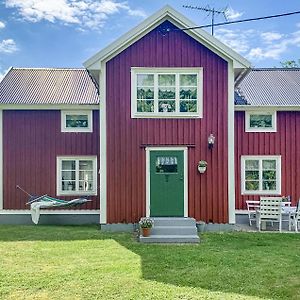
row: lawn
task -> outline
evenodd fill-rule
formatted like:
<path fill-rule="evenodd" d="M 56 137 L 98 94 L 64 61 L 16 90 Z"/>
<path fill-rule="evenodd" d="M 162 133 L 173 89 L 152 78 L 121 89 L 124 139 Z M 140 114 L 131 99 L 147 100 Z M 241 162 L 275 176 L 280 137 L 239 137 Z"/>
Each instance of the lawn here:
<path fill-rule="evenodd" d="M 300 234 L 259 233 L 208 233 L 201 236 L 202 242 L 198 245 L 153 245 L 139 244 L 132 234 L 118 233 L 103 233 L 95 226 L 2 226 L 0 228 L 0 299 L 300 299 Z"/>

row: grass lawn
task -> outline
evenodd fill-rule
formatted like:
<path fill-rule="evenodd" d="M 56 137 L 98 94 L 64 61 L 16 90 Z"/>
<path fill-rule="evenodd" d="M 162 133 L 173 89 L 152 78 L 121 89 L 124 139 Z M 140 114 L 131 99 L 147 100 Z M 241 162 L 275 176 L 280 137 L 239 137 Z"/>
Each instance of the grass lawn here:
<path fill-rule="evenodd" d="M 132 234 L 118 233 L 103 233 L 95 226 L 2 226 L 0 228 L 0 299 L 300 299 L 300 234 L 259 233 L 227 233 L 223 234 L 209 233 L 201 235 L 202 242 L 198 245 L 153 245 L 139 244 Z"/>

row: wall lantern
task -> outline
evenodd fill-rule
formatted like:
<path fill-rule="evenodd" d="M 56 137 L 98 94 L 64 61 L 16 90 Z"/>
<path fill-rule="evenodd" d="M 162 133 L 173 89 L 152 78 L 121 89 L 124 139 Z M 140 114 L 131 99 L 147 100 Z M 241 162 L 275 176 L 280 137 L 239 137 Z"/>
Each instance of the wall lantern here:
<path fill-rule="evenodd" d="M 215 136 L 211 133 L 208 138 L 208 148 L 211 149 L 213 148 L 215 141 Z"/>

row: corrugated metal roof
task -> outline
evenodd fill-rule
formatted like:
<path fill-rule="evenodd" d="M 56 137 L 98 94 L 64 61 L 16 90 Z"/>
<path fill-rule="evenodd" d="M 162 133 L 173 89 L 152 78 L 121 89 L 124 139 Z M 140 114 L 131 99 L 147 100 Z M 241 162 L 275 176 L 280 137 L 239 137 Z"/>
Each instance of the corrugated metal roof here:
<path fill-rule="evenodd" d="M 236 88 L 236 90 L 241 97 L 245 100 L 245 103 L 236 103 L 240 104 L 258 106 L 296 106 L 300 105 L 300 68 L 270 68 L 266 69 L 252 69 L 240 83 Z"/>
<path fill-rule="evenodd" d="M 97 89 L 91 78 L 86 70 L 81 68 L 76 69 L 58 68 L 11 68 L 9 71 L 0 83 L 0 104 L 77 104 L 81 105 L 98 104 L 99 101 L 97 93 Z"/>

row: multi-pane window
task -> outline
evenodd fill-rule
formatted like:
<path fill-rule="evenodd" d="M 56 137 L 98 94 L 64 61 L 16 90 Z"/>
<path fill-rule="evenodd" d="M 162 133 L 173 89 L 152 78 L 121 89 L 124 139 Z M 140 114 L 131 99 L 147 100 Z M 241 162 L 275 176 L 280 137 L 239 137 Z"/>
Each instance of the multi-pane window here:
<path fill-rule="evenodd" d="M 276 112 L 246 112 L 246 129 L 245 127 L 246 132 L 276 132 Z"/>
<path fill-rule="evenodd" d="M 92 111 L 62 111 L 61 114 L 61 131 L 64 132 L 92 132 Z"/>
<path fill-rule="evenodd" d="M 184 69 L 180 68 L 172 69 L 132 68 L 132 117 L 202 117 L 202 68 L 190 68 Z"/>
<path fill-rule="evenodd" d="M 97 174 L 96 157 L 57 157 L 57 195 L 71 195 L 80 194 L 91 195 L 95 195 L 97 190 Z"/>
<path fill-rule="evenodd" d="M 242 171 L 241 169 L 242 177 L 242 194 L 280 194 L 281 187 L 280 176 L 281 171 L 280 162 L 280 156 L 242 156 Z"/>

